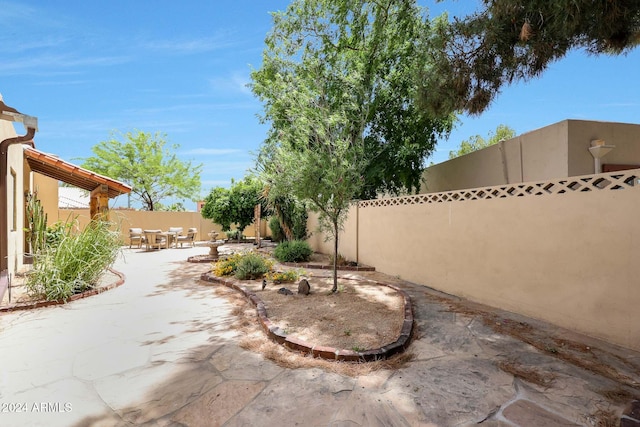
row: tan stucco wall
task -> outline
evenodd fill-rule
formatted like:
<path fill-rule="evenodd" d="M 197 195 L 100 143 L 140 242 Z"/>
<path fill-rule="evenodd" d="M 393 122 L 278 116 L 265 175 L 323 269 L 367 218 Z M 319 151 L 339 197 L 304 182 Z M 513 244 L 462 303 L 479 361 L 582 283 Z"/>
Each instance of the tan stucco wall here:
<path fill-rule="evenodd" d="M 636 350 L 640 350 L 640 287 L 637 282 L 640 275 L 640 230 L 637 219 L 637 207 L 640 202 L 640 185 L 626 190 L 609 190 L 485 200 L 358 208 L 358 240 L 359 262 L 376 267 L 378 271 L 489 305 L 540 319 Z M 354 230 L 345 230 L 345 235 L 355 235 Z"/>
<path fill-rule="evenodd" d="M 358 215 L 358 210 L 354 204 L 349 210 L 344 224 L 343 231 L 339 234 L 338 245 L 338 253 L 350 261 L 356 261 L 358 258 Z M 319 231 L 318 213 L 313 212 L 308 213 L 307 229 L 310 236 L 307 240 L 311 247 L 316 248 L 317 252 L 328 254 L 333 254 L 334 250 L 334 242 L 333 238 L 327 240 L 326 235 Z"/>
<path fill-rule="evenodd" d="M 633 124 L 569 120 L 569 133 L 570 137 L 568 165 L 569 176 L 581 175 L 594 173 L 594 160 L 588 150 L 592 140 L 601 139 L 605 141 L 607 145 L 615 145 L 614 149 L 601 158 L 602 164 L 608 163 L 615 164 L 629 164 L 640 165 L 640 124 Z"/>
<path fill-rule="evenodd" d="M 129 243 L 129 228 L 158 229 L 167 231 L 170 227 L 182 227 L 185 234 L 188 228 L 194 227 L 199 230 L 195 240 L 209 240 L 208 232 L 215 230 L 220 233 L 218 239 L 226 238 L 226 234 L 222 232 L 220 226 L 207 219 L 202 218 L 201 214 L 197 212 L 177 212 L 121 210 L 113 209 L 110 213 L 110 219 L 120 225 L 121 234 L 124 242 Z M 59 221 L 65 222 L 77 218 L 79 228 L 84 228 L 88 223 L 90 218 L 89 209 L 57 209 L 57 215 L 48 217 L 49 225 Z M 244 230 L 244 234 L 248 237 L 255 237 L 255 227 L 251 225 Z M 265 236 L 267 226 L 265 221 L 261 221 L 261 235 Z"/>
<path fill-rule="evenodd" d="M 55 222 L 58 216 L 58 181 L 38 173 L 31 173 L 32 187 L 31 192 L 37 192 L 37 196 L 41 203 L 48 218 L 48 224 Z"/>
<path fill-rule="evenodd" d="M 526 133 L 507 142 L 511 144 L 517 144 L 521 145 L 522 157 L 522 178 L 514 176 L 510 183 L 519 182 L 525 182 L 559 178 L 567 176 L 568 151 L 567 146 L 569 137 L 568 132 L 569 127 L 567 120 Z"/>
<path fill-rule="evenodd" d="M 603 163 L 640 165 L 640 125 L 580 120 L 565 120 L 560 122 L 526 133 L 509 140 L 463 156 L 434 165 L 426 169 L 423 175 L 423 183 L 419 193 L 431 193 L 486 186 L 560 178 L 594 173 L 594 160 L 588 149 L 593 139 L 601 139 L 617 147 L 601 159 Z"/>
<path fill-rule="evenodd" d="M 20 271 L 23 267 L 24 237 L 23 239 L 24 217 L 24 185 L 22 150 L 22 144 L 9 145 L 7 156 L 7 169 L 0 172 L 7 176 L 7 200 L 3 201 L 2 208 L 7 210 L 7 229 L 0 231 L 7 236 L 8 272 L 13 275 L 16 271 Z M 12 123 L 4 120 L 0 120 L 0 141 L 18 136 Z M 15 174 L 16 195 L 16 213 L 15 222 L 12 226 L 14 211 L 13 212 L 14 200 L 12 169 Z"/>

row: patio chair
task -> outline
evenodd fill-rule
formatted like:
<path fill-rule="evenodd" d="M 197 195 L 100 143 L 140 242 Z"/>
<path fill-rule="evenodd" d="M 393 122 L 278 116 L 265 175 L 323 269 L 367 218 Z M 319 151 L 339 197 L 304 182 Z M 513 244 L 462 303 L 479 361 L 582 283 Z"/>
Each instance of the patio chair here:
<path fill-rule="evenodd" d="M 146 242 L 146 250 L 148 251 L 152 249 L 160 249 L 163 247 L 168 247 L 167 240 L 168 236 L 160 230 L 143 230 Z"/>
<path fill-rule="evenodd" d="M 130 228 L 129 231 L 130 245 L 130 249 L 136 243 L 138 248 L 141 248 L 142 244 L 145 243 L 145 235 L 144 237 L 142 228 Z"/>
<path fill-rule="evenodd" d="M 193 247 L 194 247 L 195 237 L 197 233 L 197 228 L 189 228 L 186 235 L 182 236 L 183 235 L 179 235 L 177 238 L 176 246 L 178 242 L 182 248 L 184 243 L 188 243 Z"/>
<path fill-rule="evenodd" d="M 181 236 L 183 232 L 183 227 L 169 227 L 168 232 L 168 238 L 170 239 L 169 244 L 170 247 L 173 243 L 177 249 L 177 237 Z"/>

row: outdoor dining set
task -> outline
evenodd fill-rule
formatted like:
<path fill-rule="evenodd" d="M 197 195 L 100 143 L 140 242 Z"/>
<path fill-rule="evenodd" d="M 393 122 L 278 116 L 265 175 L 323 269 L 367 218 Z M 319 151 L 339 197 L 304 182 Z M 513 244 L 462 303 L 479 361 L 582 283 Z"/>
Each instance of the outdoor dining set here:
<path fill-rule="evenodd" d="M 188 228 L 186 234 L 183 234 L 183 227 L 171 227 L 166 231 L 155 229 L 129 228 L 130 248 L 135 244 L 140 249 L 144 244 L 147 251 L 166 248 L 167 249 L 173 247 L 177 248 L 179 243 L 181 248 L 185 243 L 191 246 L 194 246 L 197 233 L 197 228 Z"/>

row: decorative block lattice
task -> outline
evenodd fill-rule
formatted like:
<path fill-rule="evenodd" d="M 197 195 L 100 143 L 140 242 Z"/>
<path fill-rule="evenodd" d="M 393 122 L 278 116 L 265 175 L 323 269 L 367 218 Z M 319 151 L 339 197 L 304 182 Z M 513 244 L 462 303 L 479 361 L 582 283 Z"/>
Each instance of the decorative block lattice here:
<path fill-rule="evenodd" d="M 515 197 L 535 196 L 553 194 L 561 194 L 577 192 L 587 192 L 605 190 L 619 190 L 640 187 L 640 169 L 636 169 L 603 174 L 587 175 L 562 179 L 538 182 L 520 183 L 436 193 L 421 194 L 409 196 L 361 201 L 357 204 L 360 208 L 424 204 L 429 203 L 437 203 Z"/>

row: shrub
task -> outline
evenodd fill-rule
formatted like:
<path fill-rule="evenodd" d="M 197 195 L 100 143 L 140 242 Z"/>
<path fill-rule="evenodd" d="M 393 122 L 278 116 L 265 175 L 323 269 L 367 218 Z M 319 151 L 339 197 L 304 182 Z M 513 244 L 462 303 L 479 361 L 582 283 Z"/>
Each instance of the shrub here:
<path fill-rule="evenodd" d="M 225 259 L 217 261 L 214 265 L 213 272 L 216 276 L 228 276 L 233 275 L 242 280 L 260 277 L 272 269 L 272 262 L 259 254 L 254 252 L 240 252 L 232 255 Z"/>
<path fill-rule="evenodd" d="M 80 233 L 72 233 L 72 227 L 68 223 L 60 228 L 61 232 L 57 234 L 57 245 L 48 247 L 37 255 L 34 259 L 33 269 L 28 277 L 26 285 L 28 291 L 33 295 L 41 296 L 49 300 L 67 299 L 72 295 L 93 288 L 106 268 L 112 265 L 118 255 L 122 243 L 119 232 L 112 230 L 110 223 L 102 221 L 92 221 Z"/>
<path fill-rule="evenodd" d="M 278 242 L 285 240 L 285 237 L 284 232 L 281 227 L 280 222 L 277 216 L 272 216 L 269 222 L 269 226 L 271 231 L 272 239 L 273 241 Z"/>
<path fill-rule="evenodd" d="M 263 276 L 263 275 L 271 270 L 271 263 L 259 254 L 252 252 L 246 254 L 241 257 L 237 264 L 235 274 L 236 278 L 241 280 L 250 279 L 255 279 Z"/>
<path fill-rule="evenodd" d="M 59 221 L 54 224 L 46 228 L 46 247 L 55 249 L 59 246 L 63 239 L 71 234 L 73 226 L 75 225 L 74 222 L 65 222 Z"/>
<path fill-rule="evenodd" d="M 337 262 L 336 264 L 339 266 L 344 266 L 351 265 L 355 264 L 355 263 L 348 261 L 343 255 L 338 253 Z M 331 265 L 333 265 L 334 259 L 334 255 L 330 253 L 329 257 L 329 261 Z"/>
<path fill-rule="evenodd" d="M 243 238 L 244 236 L 242 235 L 240 230 L 230 230 L 225 232 L 228 239 L 231 240 L 238 240 Z"/>
<path fill-rule="evenodd" d="M 214 263 L 213 273 L 217 276 L 226 276 L 234 274 L 236 270 L 238 261 L 241 259 L 242 255 L 241 253 L 235 253 L 225 259 L 221 259 Z"/>
<path fill-rule="evenodd" d="M 292 232 L 294 240 L 303 240 L 308 238 L 307 227 L 307 222 L 308 218 L 307 209 L 305 205 L 301 203 L 296 204 L 295 210 L 293 216 Z"/>
<path fill-rule="evenodd" d="M 294 282 L 298 280 L 301 274 L 298 270 L 288 270 L 286 271 L 269 272 L 264 276 L 269 280 L 280 283 L 289 282 Z"/>
<path fill-rule="evenodd" d="M 296 240 L 291 241 L 286 241 L 281 243 L 275 248 L 274 255 L 276 259 L 282 262 L 305 262 L 309 260 L 312 253 L 312 250 L 306 241 Z"/>

